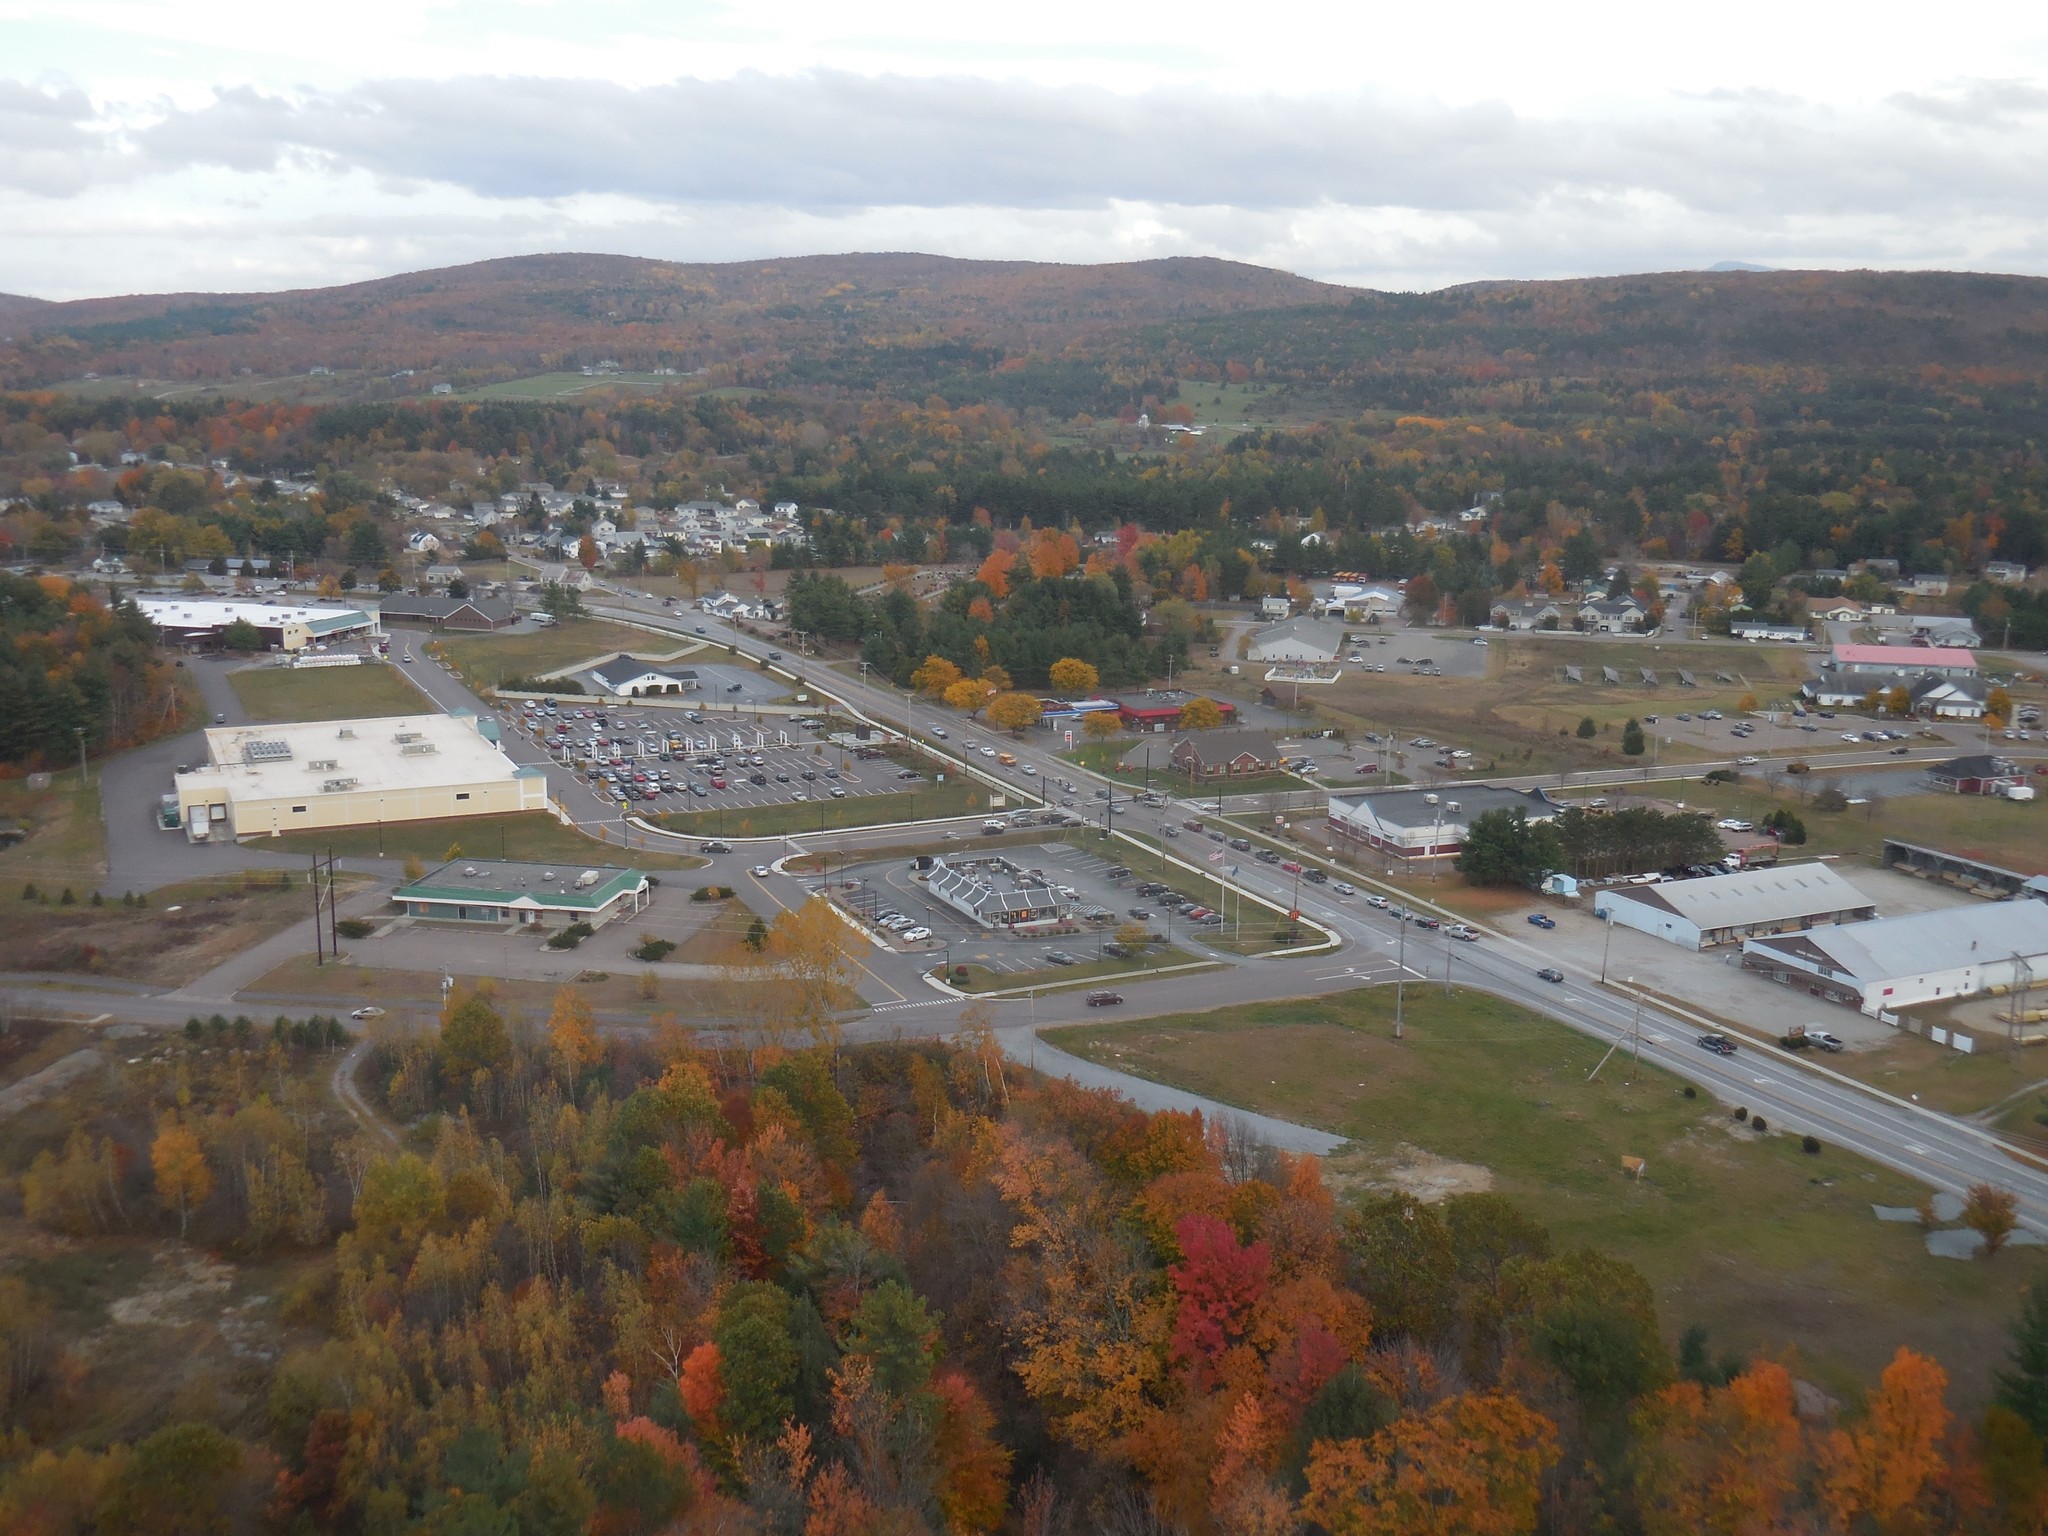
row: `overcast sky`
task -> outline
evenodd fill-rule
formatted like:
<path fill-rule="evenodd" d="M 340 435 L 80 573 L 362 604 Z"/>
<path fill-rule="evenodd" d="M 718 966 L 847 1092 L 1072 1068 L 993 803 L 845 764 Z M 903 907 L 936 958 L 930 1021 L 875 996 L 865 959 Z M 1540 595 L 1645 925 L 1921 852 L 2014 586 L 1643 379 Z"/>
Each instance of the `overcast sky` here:
<path fill-rule="evenodd" d="M 1132 6 L 1060 0 L 997 7 L 917 0 L 353 0 L 342 6 L 291 6 L 272 0 L 0 0 L 0 290 L 60 298 L 119 292 L 309 287 L 520 252 L 585 250 L 703 261 L 864 249 L 1083 262 L 1208 253 L 1378 288 L 1695 267 L 1730 259 L 1779 266 L 1941 267 L 2048 274 L 2048 5 L 1727 0 L 1714 6 L 1304 3 Z"/>

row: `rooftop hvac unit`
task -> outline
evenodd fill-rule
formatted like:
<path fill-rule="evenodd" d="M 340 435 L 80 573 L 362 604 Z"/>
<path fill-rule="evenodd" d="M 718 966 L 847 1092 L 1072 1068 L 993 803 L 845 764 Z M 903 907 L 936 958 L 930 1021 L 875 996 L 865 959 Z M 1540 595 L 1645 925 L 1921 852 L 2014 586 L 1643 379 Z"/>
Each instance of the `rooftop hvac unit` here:
<path fill-rule="evenodd" d="M 338 759 L 317 759 L 308 761 L 307 767 L 312 771 L 329 771 L 338 767 Z"/>
<path fill-rule="evenodd" d="M 557 877 L 554 871 L 550 870 L 543 870 L 541 878 L 545 881 L 554 881 Z"/>
<path fill-rule="evenodd" d="M 324 780 L 321 787 L 323 793 L 340 792 L 350 791 L 357 787 L 359 780 L 353 777 L 340 777 Z"/>
<path fill-rule="evenodd" d="M 338 739 L 355 739 L 355 732 L 351 727 L 343 726 L 338 729 L 337 733 Z"/>
<path fill-rule="evenodd" d="M 414 741 L 401 746 L 401 755 L 409 756 L 426 755 L 434 754 L 437 750 L 435 744 L 430 742 Z"/>
<path fill-rule="evenodd" d="M 463 869 L 462 873 L 465 878 L 475 878 L 478 874 L 478 870 L 473 866 L 468 866 Z"/>
<path fill-rule="evenodd" d="M 579 889 L 587 888 L 595 885 L 603 878 L 600 872 L 596 870 L 584 870 L 577 879 L 576 884 Z"/>
<path fill-rule="evenodd" d="M 400 732 L 394 734 L 394 741 L 401 744 L 406 744 L 421 740 L 421 733 L 415 732 Z"/>

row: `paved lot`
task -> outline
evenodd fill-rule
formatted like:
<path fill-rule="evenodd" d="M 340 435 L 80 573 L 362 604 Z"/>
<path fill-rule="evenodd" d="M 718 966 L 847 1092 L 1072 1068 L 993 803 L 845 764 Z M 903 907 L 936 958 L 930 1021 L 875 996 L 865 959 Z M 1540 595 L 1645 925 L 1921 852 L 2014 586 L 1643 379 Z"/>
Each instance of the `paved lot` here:
<path fill-rule="evenodd" d="M 1740 946 L 1694 952 L 1616 924 L 1606 958 L 1609 979 L 1636 977 L 1657 994 L 1691 1001 L 1704 1010 L 1780 1034 L 1798 1023 L 1831 1030 L 1854 1047 L 1889 1042 L 1894 1030 L 1858 1012 L 1764 980 L 1740 969 Z M 1575 910 L 1533 901 L 1496 919 L 1500 926 L 1555 956 L 1598 973 L 1608 936 L 1607 925 L 1592 918 L 1590 900 Z M 1877 904 L 1880 916 L 1896 916 L 1957 906 L 1963 899 L 1938 884 L 1868 866 L 1846 866 L 1838 871 Z M 1550 912 L 1559 926 L 1550 932 L 1522 928 L 1528 912 Z"/>

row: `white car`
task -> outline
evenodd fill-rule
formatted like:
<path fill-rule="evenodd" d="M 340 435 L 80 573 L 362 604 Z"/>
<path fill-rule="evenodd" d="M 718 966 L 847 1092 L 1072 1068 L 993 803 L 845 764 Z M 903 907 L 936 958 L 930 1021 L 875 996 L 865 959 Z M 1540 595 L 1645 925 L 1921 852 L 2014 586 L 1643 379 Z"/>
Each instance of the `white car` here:
<path fill-rule="evenodd" d="M 983 757 L 993 758 L 997 756 L 997 752 L 995 748 L 983 745 L 978 749 Z"/>
<path fill-rule="evenodd" d="M 918 926 L 904 931 L 901 936 L 906 942 L 915 942 L 929 939 L 932 935 L 932 931 L 928 927 Z"/>
<path fill-rule="evenodd" d="M 374 1006 L 366 1006 L 353 1010 L 350 1014 L 351 1018 L 360 1021 L 365 1021 L 383 1017 L 387 1011 L 382 1008 Z"/>
<path fill-rule="evenodd" d="M 1019 772 L 1024 775 L 1029 776 L 1035 776 L 1038 771 L 1031 763 L 1024 763 L 1019 765 Z"/>
<path fill-rule="evenodd" d="M 1382 895 L 1375 894 L 1367 897 L 1367 904 L 1376 909 L 1387 909 L 1391 906 L 1389 899 Z"/>
<path fill-rule="evenodd" d="M 1339 881 L 1333 883 L 1332 888 L 1336 893 L 1345 896 L 1352 896 L 1357 894 L 1355 887 L 1346 882 Z"/>
<path fill-rule="evenodd" d="M 1745 755 L 1738 758 L 1738 766 L 1756 766 L 1760 761 L 1755 755 Z"/>
<path fill-rule="evenodd" d="M 945 728 L 938 726 L 932 726 L 930 734 L 935 737 L 942 740 L 947 739 L 949 734 Z"/>
<path fill-rule="evenodd" d="M 1855 733 L 1843 732 L 1840 738 L 1843 742 L 1851 744 L 1856 744 L 1860 742 L 1861 738 Z"/>
<path fill-rule="evenodd" d="M 1745 832 L 1753 830 L 1753 824 L 1748 820 L 1737 818 L 1724 818 L 1716 823 L 1718 829 L 1726 831 Z"/>
<path fill-rule="evenodd" d="M 752 867 L 751 874 L 756 878 L 767 878 L 771 872 L 770 867 L 765 864 L 758 864 Z"/>

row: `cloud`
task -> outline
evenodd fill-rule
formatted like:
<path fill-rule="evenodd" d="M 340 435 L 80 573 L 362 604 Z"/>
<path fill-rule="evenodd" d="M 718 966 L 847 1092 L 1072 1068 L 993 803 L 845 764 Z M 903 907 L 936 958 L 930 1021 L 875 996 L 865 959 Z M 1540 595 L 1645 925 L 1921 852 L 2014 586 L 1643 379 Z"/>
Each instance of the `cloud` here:
<path fill-rule="evenodd" d="M 169 275 L 142 253 L 163 252 L 201 284 L 212 253 L 234 251 L 221 276 L 316 282 L 521 249 L 585 248 L 702 259 L 913 245 L 954 254 L 1090 261 L 1199 250 L 1341 279 L 1421 286 L 1480 277 L 1685 266 L 1733 256 L 1779 264 L 2011 264 L 2038 271 L 2048 259 L 2039 210 L 2048 199 L 2048 93 L 2024 81 L 1977 80 L 1857 105 L 1824 105 L 1768 90 L 1715 91 L 1539 116 L 1497 101 L 1456 104 L 1374 90 L 1322 95 L 1228 94 L 1187 84 L 1134 92 L 963 76 L 876 76 L 821 70 L 631 86 L 556 78 L 387 79 L 327 92 L 220 88 L 203 104 L 112 102 L 0 81 L 0 219 L 36 232 L 0 254 L 0 285 L 78 291 L 59 230 L 121 229 L 137 273 L 120 286 L 159 286 Z"/>

